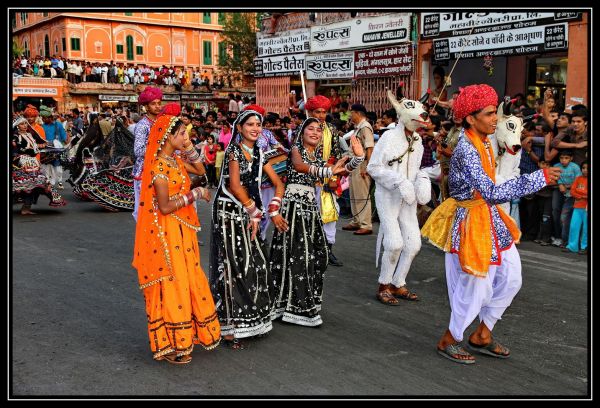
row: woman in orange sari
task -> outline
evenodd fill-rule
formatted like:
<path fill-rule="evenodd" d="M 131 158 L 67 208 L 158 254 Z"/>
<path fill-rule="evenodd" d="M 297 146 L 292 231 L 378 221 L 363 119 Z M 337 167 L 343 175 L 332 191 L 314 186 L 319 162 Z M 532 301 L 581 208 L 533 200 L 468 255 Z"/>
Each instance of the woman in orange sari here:
<path fill-rule="evenodd" d="M 184 123 L 177 117 L 180 111 L 179 105 L 171 104 L 165 107 L 151 128 L 145 157 L 138 218 L 136 230 L 133 265 L 138 271 L 139 284 L 145 296 L 150 346 L 154 360 L 165 360 L 174 364 L 189 364 L 194 344 L 199 344 L 207 350 L 218 346 L 220 339 L 220 327 L 209 285 L 200 263 L 200 253 L 196 234 L 200 227 L 194 202 L 198 199 L 211 200 L 209 191 L 201 187 L 190 189 L 190 179 L 188 172 L 203 175 L 205 171 L 198 154 L 189 140 Z M 182 152 L 182 159 L 173 153 L 177 150 Z"/>

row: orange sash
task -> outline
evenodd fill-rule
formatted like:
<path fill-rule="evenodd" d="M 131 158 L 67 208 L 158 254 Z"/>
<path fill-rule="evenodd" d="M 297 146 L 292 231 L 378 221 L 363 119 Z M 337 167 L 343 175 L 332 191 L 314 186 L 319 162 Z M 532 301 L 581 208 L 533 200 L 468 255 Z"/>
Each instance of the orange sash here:
<path fill-rule="evenodd" d="M 436 246 L 446 251 L 450 251 L 451 233 L 451 226 L 458 207 L 466 208 L 466 215 L 460 226 L 460 232 L 459 261 L 464 272 L 480 277 L 486 277 L 491 261 L 493 241 L 491 236 L 492 226 L 491 210 L 479 192 L 475 190 L 473 199 L 459 202 L 454 199 L 448 199 L 434 210 L 421 230 L 423 236 Z M 495 182 L 495 159 L 491 149 L 486 149 L 482 140 L 470 130 L 466 130 L 465 135 L 471 142 L 476 149 L 480 157 L 483 169 L 493 182 Z M 515 242 L 519 242 L 521 233 L 516 223 L 501 207 L 496 205 L 496 209 L 509 231 Z"/>

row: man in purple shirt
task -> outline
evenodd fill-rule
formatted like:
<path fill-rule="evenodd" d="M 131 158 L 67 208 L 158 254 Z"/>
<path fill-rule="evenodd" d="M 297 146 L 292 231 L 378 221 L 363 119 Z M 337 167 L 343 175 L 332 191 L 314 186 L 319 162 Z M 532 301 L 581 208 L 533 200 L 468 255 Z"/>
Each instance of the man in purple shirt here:
<path fill-rule="evenodd" d="M 141 182 L 141 178 L 148 138 L 150 130 L 160 111 L 163 94 L 159 88 L 147 86 L 140 95 L 138 100 L 140 104 L 144 105 L 147 114 L 137 123 L 134 129 L 134 149 L 135 161 L 133 171 L 134 182 L 135 202 L 133 214 L 134 219 L 137 221 Z"/>

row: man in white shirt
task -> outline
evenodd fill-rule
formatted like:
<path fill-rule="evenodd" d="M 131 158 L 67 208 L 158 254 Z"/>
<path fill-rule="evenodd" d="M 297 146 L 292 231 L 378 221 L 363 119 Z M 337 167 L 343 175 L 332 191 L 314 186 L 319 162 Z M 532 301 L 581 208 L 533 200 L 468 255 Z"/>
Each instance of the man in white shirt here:
<path fill-rule="evenodd" d="M 228 95 L 230 99 L 229 101 L 228 110 L 230 112 L 234 112 L 239 113 L 239 106 L 235 99 L 233 94 L 232 93 L 228 94 Z"/>

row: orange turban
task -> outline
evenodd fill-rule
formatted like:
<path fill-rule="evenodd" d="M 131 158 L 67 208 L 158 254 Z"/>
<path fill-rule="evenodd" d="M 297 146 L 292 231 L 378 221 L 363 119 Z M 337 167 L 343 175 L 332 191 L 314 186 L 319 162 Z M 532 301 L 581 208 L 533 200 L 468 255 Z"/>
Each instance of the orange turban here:
<path fill-rule="evenodd" d="M 312 97 L 307 100 L 305 105 L 305 109 L 309 111 L 313 111 L 317 109 L 321 108 L 325 110 L 329 110 L 331 106 L 331 102 L 330 101 L 327 97 L 321 95 L 317 95 L 313 97 Z"/>

